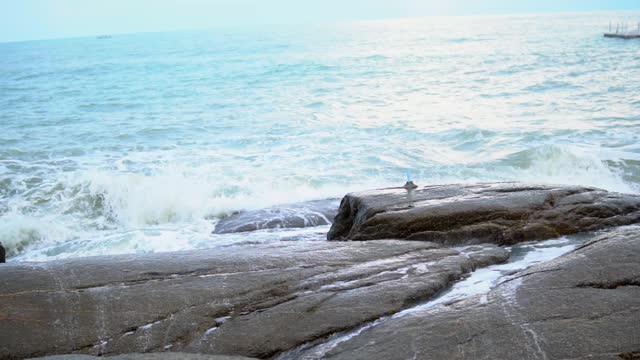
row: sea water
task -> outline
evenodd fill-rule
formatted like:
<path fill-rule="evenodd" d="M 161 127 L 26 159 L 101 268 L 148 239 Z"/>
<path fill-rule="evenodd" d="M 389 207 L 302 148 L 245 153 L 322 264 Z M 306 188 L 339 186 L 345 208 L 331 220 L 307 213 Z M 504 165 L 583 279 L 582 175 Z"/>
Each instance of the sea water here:
<path fill-rule="evenodd" d="M 236 211 L 339 196 L 349 191 L 404 184 L 408 168 L 417 185 L 485 181 L 522 181 L 589 185 L 622 192 L 640 193 L 640 41 L 602 38 L 610 20 L 633 23 L 640 19 L 637 12 L 445 17 L 368 21 L 308 26 L 271 26 L 186 32 L 115 35 L 108 39 L 82 38 L 0 44 L 0 239 L 12 260 L 40 260 L 91 255 L 180 250 L 220 246 L 249 241 L 277 241 L 283 238 L 321 239 L 328 228 L 260 231 L 250 234 L 211 235 L 217 219 Z"/>

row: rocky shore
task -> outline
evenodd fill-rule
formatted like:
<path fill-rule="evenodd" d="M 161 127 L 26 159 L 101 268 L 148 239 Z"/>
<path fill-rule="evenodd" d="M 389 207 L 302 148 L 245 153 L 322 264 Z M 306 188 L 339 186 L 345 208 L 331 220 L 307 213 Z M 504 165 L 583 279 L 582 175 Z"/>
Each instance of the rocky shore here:
<path fill-rule="evenodd" d="M 290 242 L 280 244 L 245 246 L 233 249 L 202 250 L 190 252 L 86 258 L 45 263 L 4 265 L 0 274 L 0 295 L 3 320 L 0 324 L 0 357 L 30 357 L 58 353 L 82 353 L 99 355 L 170 350 L 212 354 L 239 355 L 264 358 L 334 332 L 347 329 L 397 311 L 430 297 L 475 268 L 507 260 L 508 252 L 496 246 L 478 247 L 465 254 L 433 243 L 382 241 L 365 243 Z"/>
<path fill-rule="evenodd" d="M 565 235 L 640 222 L 640 196 L 608 192 L 604 190 L 589 187 L 537 185 L 514 183 L 481 183 L 470 185 L 447 185 L 425 186 L 409 192 L 402 188 L 392 188 L 347 194 L 342 201 L 334 223 L 328 234 L 328 240 L 401 239 L 431 241 L 452 245 L 490 242 L 502 245 L 509 245 L 519 242 L 552 238 Z"/>
<path fill-rule="evenodd" d="M 340 344 L 325 356 L 332 359 L 405 359 L 409 358 L 440 359 L 640 359 L 640 228 L 611 230 L 583 245 L 573 252 L 550 262 L 538 265 L 509 277 L 483 297 L 476 297 L 454 304 L 389 320 Z"/>
<path fill-rule="evenodd" d="M 317 345 L 357 328 L 363 329 L 341 340 L 321 354 L 325 358 L 416 359 L 632 359 L 640 356 L 640 227 L 618 227 L 640 222 L 640 197 L 584 187 L 492 183 L 488 184 L 428 186 L 408 192 L 401 187 L 348 194 L 343 198 L 328 235 L 329 240 L 367 240 L 371 241 L 287 241 L 184 252 L 85 258 L 39 263 L 12 263 L 0 265 L 0 359 L 41 357 L 62 354 L 143 358 L 131 353 L 153 353 L 160 360 L 187 353 L 195 360 L 199 354 L 259 358 L 316 358 L 296 349 Z M 488 293 L 405 314 L 406 309 L 432 300 L 475 270 L 509 261 L 512 244 L 598 230 L 598 235 L 569 254 L 507 276 Z M 274 209 L 239 214 L 217 225 L 216 232 L 240 232 L 272 227 L 320 225 L 335 212 L 336 201 L 303 203 L 293 215 Z"/>

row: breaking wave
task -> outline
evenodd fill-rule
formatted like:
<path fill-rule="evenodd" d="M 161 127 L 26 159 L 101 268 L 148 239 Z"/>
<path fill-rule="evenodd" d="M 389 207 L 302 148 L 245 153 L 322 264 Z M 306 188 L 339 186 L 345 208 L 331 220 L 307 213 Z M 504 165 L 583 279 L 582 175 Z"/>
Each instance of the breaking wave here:
<path fill-rule="evenodd" d="M 142 246 L 145 232 L 162 231 L 164 238 L 180 243 L 176 234 L 186 231 L 200 239 L 208 239 L 217 219 L 236 211 L 265 208 L 276 205 L 343 196 L 346 192 L 379 187 L 399 185 L 404 181 L 402 171 L 390 172 L 370 180 L 345 184 L 338 181 L 314 186 L 307 183 L 278 181 L 274 178 L 261 182 L 247 180 L 233 181 L 223 176 L 205 176 L 172 169 L 152 175 L 98 171 L 80 171 L 62 181 L 53 181 L 47 185 L 40 183 L 33 188 L 26 186 L 26 191 L 7 187 L 4 192 L 16 192 L 13 201 L 4 202 L 5 210 L 0 213 L 0 239 L 11 257 L 32 249 L 60 246 L 68 241 L 91 238 L 98 244 L 102 241 L 111 241 L 119 236 L 130 239 L 131 248 L 127 248 L 127 240 L 119 244 L 118 251 L 160 251 L 176 248 L 152 236 L 148 238 L 157 242 Z M 443 165 L 414 169 L 414 178 L 420 184 L 429 184 L 486 181 L 519 181 L 543 183 L 588 185 L 621 192 L 638 192 L 640 188 L 634 174 L 640 173 L 640 162 L 633 156 L 602 150 L 572 146 L 548 145 L 520 151 L 486 163 Z M 100 254 L 110 253 L 100 246 L 96 246 Z M 191 248 L 188 243 L 182 243 L 185 249 Z M 92 254 L 91 250 L 84 249 L 85 254 Z"/>

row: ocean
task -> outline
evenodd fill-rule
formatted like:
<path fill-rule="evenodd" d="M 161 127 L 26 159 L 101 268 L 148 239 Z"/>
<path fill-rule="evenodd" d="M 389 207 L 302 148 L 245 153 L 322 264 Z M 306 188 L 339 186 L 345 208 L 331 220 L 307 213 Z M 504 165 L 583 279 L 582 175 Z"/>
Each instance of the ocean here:
<path fill-rule="evenodd" d="M 328 226 L 299 229 L 279 229 L 233 234 L 211 234 L 218 220 L 235 212 L 318 199 L 338 198 L 350 191 L 404 185 L 407 168 L 418 185 L 488 181 L 519 181 L 588 185 L 621 192 L 640 193 L 640 40 L 607 39 L 602 36 L 610 21 L 640 22 L 640 11 L 521 15 L 441 17 L 366 21 L 311 26 L 269 26 L 201 31 L 120 35 L 0 44 L 0 241 L 6 246 L 10 261 L 38 261 L 83 256 L 182 250 L 226 246 L 238 243 L 323 238 Z"/>

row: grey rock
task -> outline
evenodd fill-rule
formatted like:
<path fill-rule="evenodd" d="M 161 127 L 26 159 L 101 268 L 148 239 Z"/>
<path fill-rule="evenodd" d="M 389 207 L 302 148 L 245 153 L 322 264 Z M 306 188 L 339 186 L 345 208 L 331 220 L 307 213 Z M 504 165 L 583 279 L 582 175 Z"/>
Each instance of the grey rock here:
<path fill-rule="evenodd" d="M 0 244 L 0 263 L 5 263 L 6 261 L 6 254 L 5 249 L 2 244 L 1 242 Z"/>
<path fill-rule="evenodd" d="M 449 245 L 489 242 L 504 245 L 524 241 L 548 239 L 584 231 L 591 231 L 608 227 L 631 224 L 640 222 L 640 196 L 615 193 L 595 188 L 572 186 L 533 185 L 517 183 L 480 183 L 482 184 L 422 186 L 408 193 L 404 188 L 392 188 L 347 194 L 342 200 L 338 214 L 328 234 L 328 240 L 346 240 L 399 239 L 433 241 Z"/>
<path fill-rule="evenodd" d="M 610 231 L 583 245 L 573 252 L 549 262 L 532 267 L 505 280 L 485 297 L 475 297 L 454 304 L 390 319 L 340 344 L 325 356 L 332 359 L 570 359 L 636 359 L 640 354 L 640 228 L 628 228 Z"/>
<path fill-rule="evenodd" d="M 217 223 L 213 233 L 220 234 L 253 231 L 262 229 L 283 228 L 300 228 L 332 224 L 331 223 L 337 212 L 339 201 L 338 199 L 327 199 L 279 206 L 266 209 L 238 212 L 222 219 Z"/>
<path fill-rule="evenodd" d="M 244 360 L 255 359 L 252 358 L 233 356 L 209 355 L 199 354 L 163 352 L 165 353 L 130 354 L 126 354 L 106 357 L 99 357 L 88 355 L 56 355 L 37 358 L 32 358 L 36 360 L 97 360 L 101 359 L 118 360 Z"/>
<path fill-rule="evenodd" d="M 285 242 L 173 253 L 148 254 L 85 258 L 39 263 L 12 263 L 0 269 L 0 358 L 17 358 L 63 354 L 109 355 L 169 351 L 257 357 L 264 358 L 341 330 L 349 329 L 425 300 L 475 268 L 507 260 L 508 250 L 493 246 L 478 247 L 472 255 L 427 242 L 406 242 L 393 240 L 364 242 Z"/>

